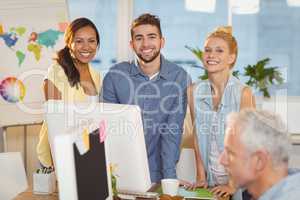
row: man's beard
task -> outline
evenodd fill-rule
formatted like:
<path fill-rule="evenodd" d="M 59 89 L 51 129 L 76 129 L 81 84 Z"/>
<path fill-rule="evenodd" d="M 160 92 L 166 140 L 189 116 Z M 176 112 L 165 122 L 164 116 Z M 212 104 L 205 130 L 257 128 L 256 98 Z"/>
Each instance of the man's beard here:
<path fill-rule="evenodd" d="M 138 58 L 144 62 L 145 63 L 149 63 L 156 59 L 159 55 L 160 57 L 160 51 L 156 51 L 158 52 L 155 52 L 153 56 L 149 59 L 147 59 L 143 58 L 141 54 L 137 54 Z"/>

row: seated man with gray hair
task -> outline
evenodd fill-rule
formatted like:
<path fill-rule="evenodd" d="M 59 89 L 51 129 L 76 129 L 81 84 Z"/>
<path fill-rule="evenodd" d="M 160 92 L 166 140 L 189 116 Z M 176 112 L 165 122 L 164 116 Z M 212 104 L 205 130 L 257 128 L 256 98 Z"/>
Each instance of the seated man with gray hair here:
<path fill-rule="evenodd" d="M 225 167 L 236 186 L 240 188 L 246 188 L 254 200 L 299 200 L 300 196 L 300 171 L 288 169 L 289 153 L 291 145 L 289 140 L 289 136 L 286 127 L 278 116 L 269 112 L 250 109 L 246 109 L 238 113 L 231 113 L 227 118 L 227 126 L 224 145 L 226 146 L 220 157 L 220 161 Z"/>

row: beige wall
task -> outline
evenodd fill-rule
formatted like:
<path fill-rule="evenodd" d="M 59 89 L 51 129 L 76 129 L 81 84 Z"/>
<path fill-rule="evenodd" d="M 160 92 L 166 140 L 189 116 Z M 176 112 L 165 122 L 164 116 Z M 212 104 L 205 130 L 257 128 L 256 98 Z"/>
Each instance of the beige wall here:
<path fill-rule="evenodd" d="M 32 182 L 32 174 L 39 166 L 35 150 L 38 140 L 39 131 L 41 127 L 41 125 L 28 125 L 27 128 L 27 140 L 26 138 L 27 146 L 27 151 L 26 155 L 27 159 L 27 175 L 29 183 L 30 185 Z M 13 152 L 18 151 L 22 153 L 24 159 L 24 127 L 22 126 L 16 126 L 18 127 L 13 127 L 7 128 L 6 134 L 7 146 L 7 151 L 9 152 Z"/>
<path fill-rule="evenodd" d="M 193 137 L 192 130 L 193 132 L 192 127 L 193 127 L 192 124 L 189 108 L 188 107 L 184 123 L 184 132 L 183 134 L 181 148 L 192 148 L 193 146 Z"/>

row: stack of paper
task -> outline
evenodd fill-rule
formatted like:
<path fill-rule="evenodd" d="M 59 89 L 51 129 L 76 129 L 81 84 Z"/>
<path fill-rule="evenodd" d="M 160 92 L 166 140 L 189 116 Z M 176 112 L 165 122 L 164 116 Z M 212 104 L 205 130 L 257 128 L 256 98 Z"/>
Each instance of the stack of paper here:
<path fill-rule="evenodd" d="M 197 189 L 192 191 L 184 189 L 185 188 L 180 187 L 178 192 L 180 196 L 184 196 L 186 198 L 201 199 L 205 200 L 206 199 L 214 199 L 214 197 L 212 193 L 208 190 L 203 188 L 197 188 Z"/>

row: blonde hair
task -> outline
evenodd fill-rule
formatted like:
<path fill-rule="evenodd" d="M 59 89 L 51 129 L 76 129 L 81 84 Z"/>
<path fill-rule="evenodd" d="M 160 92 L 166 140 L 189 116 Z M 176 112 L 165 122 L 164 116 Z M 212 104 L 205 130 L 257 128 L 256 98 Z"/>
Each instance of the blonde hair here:
<path fill-rule="evenodd" d="M 236 61 L 238 54 L 238 47 L 237 42 L 235 38 L 232 34 L 232 27 L 230 26 L 219 26 L 221 27 L 217 27 L 213 32 L 208 35 L 206 40 L 208 40 L 210 38 L 220 38 L 224 40 L 228 45 L 230 53 L 235 55 L 235 59 L 233 63 L 231 64 L 231 68 L 233 67 Z"/>

